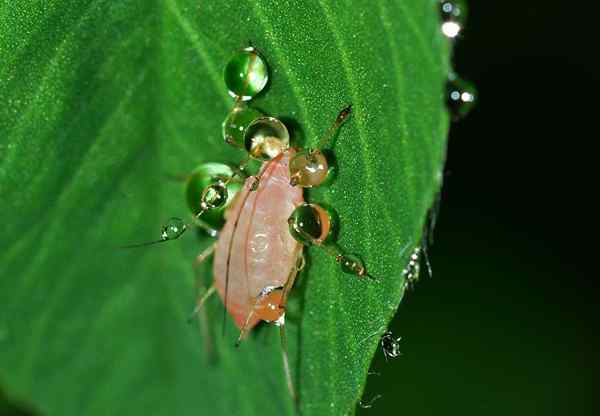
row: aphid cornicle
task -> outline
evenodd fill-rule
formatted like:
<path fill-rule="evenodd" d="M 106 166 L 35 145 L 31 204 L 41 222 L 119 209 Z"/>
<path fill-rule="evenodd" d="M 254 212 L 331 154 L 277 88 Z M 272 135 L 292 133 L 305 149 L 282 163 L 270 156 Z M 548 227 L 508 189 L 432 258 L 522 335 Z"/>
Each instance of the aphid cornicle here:
<path fill-rule="evenodd" d="M 232 110 L 223 123 L 223 138 L 226 143 L 246 151 L 248 157 L 263 162 L 260 171 L 244 179 L 246 162 L 236 168 L 214 163 L 201 166 L 188 177 L 187 186 L 188 203 L 194 213 L 194 220 L 190 225 L 177 218 L 172 219 L 161 235 L 161 239 L 149 244 L 177 239 L 191 226 L 201 227 L 219 239 L 197 257 L 196 264 L 214 254 L 213 273 L 213 284 L 198 300 L 194 313 L 198 312 L 207 298 L 213 293 L 218 293 L 227 311 L 240 331 L 237 343 L 241 342 L 252 328 L 260 321 L 272 322 L 280 327 L 285 375 L 290 393 L 295 396 L 287 354 L 287 344 L 285 336 L 285 321 L 286 303 L 297 274 L 304 264 L 303 247 L 310 245 L 321 247 L 339 264 L 341 271 L 360 277 L 369 276 L 364 265 L 358 256 L 345 253 L 331 241 L 333 232 L 332 212 L 316 204 L 305 201 L 302 189 L 322 185 L 328 177 L 329 165 L 322 151 L 351 113 L 350 105 L 343 109 L 314 149 L 300 149 L 290 146 L 290 136 L 285 124 L 250 107 L 247 103 L 264 89 L 268 80 L 268 69 L 265 60 L 253 47 L 236 52 L 225 68 L 225 83 L 235 102 Z"/>

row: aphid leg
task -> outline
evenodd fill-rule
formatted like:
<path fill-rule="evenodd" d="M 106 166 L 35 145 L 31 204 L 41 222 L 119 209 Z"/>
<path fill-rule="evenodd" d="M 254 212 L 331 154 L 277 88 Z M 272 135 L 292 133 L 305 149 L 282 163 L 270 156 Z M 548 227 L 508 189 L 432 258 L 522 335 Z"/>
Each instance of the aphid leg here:
<path fill-rule="evenodd" d="M 192 323 L 191 322 L 201 310 L 204 303 L 211 295 L 215 293 L 215 288 L 214 283 L 206 290 L 204 294 L 200 295 L 197 300 L 196 305 L 194 309 L 190 315 L 188 319 L 188 323 Z M 214 243 L 201 252 L 196 258 L 194 262 L 193 266 L 195 270 L 207 259 L 213 254 L 218 244 Z M 196 285 L 198 288 L 203 287 L 200 276 L 197 276 Z"/>
<path fill-rule="evenodd" d="M 213 228 L 201 219 L 194 215 L 193 220 L 193 225 L 194 225 L 203 230 L 211 237 L 216 238 L 218 238 L 219 234 L 219 231 Z"/>
<path fill-rule="evenodd" d="M 288 348 L 285 327 L 285 311 L 275 323 L 280 327 L 280 337 L 281 343 L 283 364 L 288 388 L 291 398 L 297 406 L 297 397 L 293 381 L 289 360 Z M 289 295 L 298 274 L 299 268 L 304 267 L 304 259 L 301 247 L 297 253 L 296 265 L 293 267 L 283 288 L 282 295 L 279 308 L 284 311 L 286 306 Z"/>
<path fill-rule="evenodd" d="M 363 403 L 361 399 L 361 401 L 359 401 L 359 406 L 364 409 L 368 409 L 372 407 L 374 402 L 382 397 L 382 395 L 381 394 L 377 394 L 366 403 Z"/>
<path fill-rule="evenodd" d="M 235 344 L 236 347 L 240 347 L 239 346 L 244 338 L 245 339 L 249 329 L 249 324 L 255 313 L 255 307 L 253 307 L 250 312 L 249 312 L 245 322 L 242 328 L 241 328 L 239 336 Z"/>
<path fill-rule="evenodd" d="M 288 351 L 287 338 L 285 328 L 285 315 L 283 315 L 278 323 L 280 330 L 280 336 L 282 352 L 282 356 L 285 375 L 289 393 L 292 399 L 296 405 L 298 404 L 297 399 L 296 391 L 295 390 L 291 372 L 291 368 L 289 362 L 289 356 Z"/>

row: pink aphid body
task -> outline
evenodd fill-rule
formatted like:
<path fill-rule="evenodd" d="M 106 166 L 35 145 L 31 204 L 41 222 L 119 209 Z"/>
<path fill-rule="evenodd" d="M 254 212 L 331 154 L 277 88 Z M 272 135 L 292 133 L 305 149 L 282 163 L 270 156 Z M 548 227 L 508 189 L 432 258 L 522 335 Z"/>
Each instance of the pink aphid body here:
<path fill-rule="evenodd" d="M 289 149 L 273 159 L 263 163 L 257 188 L 255 185 L 255 177 L 249 177 L 226 214 L 226 222 L 220 234 L 216 248 L 213 269 L 215 286 L 228 312 L 233 318 L 238 328 L 250 329 L 261 320 L 260 314 L 250 314 L 255 309 L 259 295 L 266 287 L 279 288 L 284 286 L 290 277 L 294 278 L 297 261 L 302 252 L 302 245 L 295 240 L 289 232 L 288 219 L 296 207 L 303 202 L 302 188 L 290 186 L 289 162 L 296 150 Z"/>

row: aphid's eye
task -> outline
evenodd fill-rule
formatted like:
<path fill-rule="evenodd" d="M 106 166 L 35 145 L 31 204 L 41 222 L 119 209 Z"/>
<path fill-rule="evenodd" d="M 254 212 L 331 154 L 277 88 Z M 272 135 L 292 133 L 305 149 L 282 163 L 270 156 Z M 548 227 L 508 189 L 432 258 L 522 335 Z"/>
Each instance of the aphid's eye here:
<path fill-rule="evenodd" d="M 268 69 L 265 61 L 254 48 L 249 47 L 237 52 L 230 60 L 225 68 L 224 77 L 225 83 L 231 96 L 242 101 L 246 101 L 251 99 L 263 90 L 268 80 Z"/>
<path fill-rule="evenodd" d="M 462 0 L 440 0 L 440 11 L 442 23 L 442 33 L 448 38 L 452 39 L 458 36 L 462 30 L 466 22 L 467 10 L 466 3 Z"/>
<path fill-rule="evenodd" d="M 244 148 L 244 134 L 247 128 L 255 119 L 259 118 L 264 115 L 257 110 L 240 103 L 234 107 L 223 123 L 223 137 L 226 143 L 239 148 Z"/>
<path fill-rule="evenodd" d="M 289 134 L 287 128 L 279 119 L 272 117 L 260 117 L 252 122 L 247 128 L 245 134 L 245 148 L 251 157 L 261 160 L 269 160 L 279 155 L 289 147 Z"/>
<path fill-rule="evenodd" d="M 308 187 L 318 186 L 326 180 L 328 172 L 328 163 L 326 158 L 320 150 L 316 149 L 309 149 L 300 151 L 294 155 L 289 164 L 290 176 L 290 183 L 293 186 Z"/>
<path fill-rule="evenodd" d="M 186 230 L 186 225 L 182 219 L 175 217 L 171 217 L 163 227 L 161 234 L 161 240 L 165 241 L 169 240 L 173 240 L 179 238 Z"/>
<path fill-rule="evenodd" d="M 330 214 L 321 206 L 314 204 L 303 203 L 296 208 L 288 219 L 289 229 L 292 236 L 298 241 L 306 245 L 314 244 L 319 245 L 325 241 L 331 233 L 332 227 L 332 220 Z"/>
<path fill-rule="evenodd" d="M 452 73 L 449 77 L 447 84 L 447 105 L 453 120 L 457 121 L 465 117 L 474 107 L 477 93 L 475 87 L 470 83 L 459 78 Z"/>
<path fill-rule="evenodd" d="M 201 220 L 213 228 L 217 229 L 221 228 L 224 222 L 224 212 L 231 203 L 235 195 L 241 188 L 242 184 L 236 180 L 229 181 L 225 184 L 218 178 L 230 178 L 233 174 L 233 170 L 228 165 L 217 163 L 207 163 L 201 165 L 191 173 L 187 181 L 186 190 L 188 204 L 194 216 L 203 211 Z"/>

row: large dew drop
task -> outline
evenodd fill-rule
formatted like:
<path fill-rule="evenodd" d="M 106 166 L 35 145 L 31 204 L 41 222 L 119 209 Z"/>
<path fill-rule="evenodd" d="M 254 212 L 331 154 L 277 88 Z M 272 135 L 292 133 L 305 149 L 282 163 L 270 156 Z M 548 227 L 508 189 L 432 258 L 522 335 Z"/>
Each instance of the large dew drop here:
<path fill-rule="evenodd" d="M 247 101 L 251 99 L 261 92 L 267 84 L 268 78 L 268 69 L 265 61 L 254 48 L 248 47 L 236 53 L 230 60 L 226 66 L 224 74 L 224 80 L 231 96 L 236 99 Z"/>

